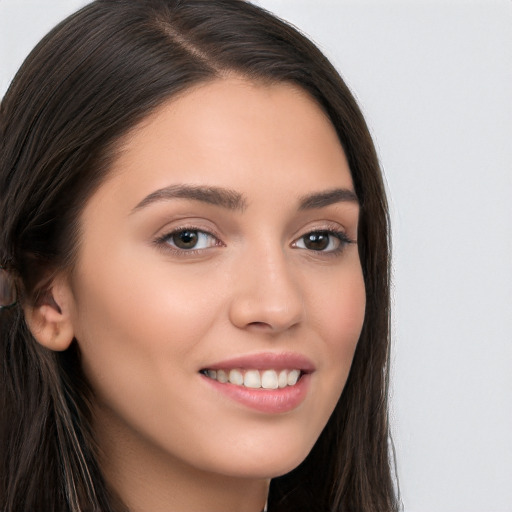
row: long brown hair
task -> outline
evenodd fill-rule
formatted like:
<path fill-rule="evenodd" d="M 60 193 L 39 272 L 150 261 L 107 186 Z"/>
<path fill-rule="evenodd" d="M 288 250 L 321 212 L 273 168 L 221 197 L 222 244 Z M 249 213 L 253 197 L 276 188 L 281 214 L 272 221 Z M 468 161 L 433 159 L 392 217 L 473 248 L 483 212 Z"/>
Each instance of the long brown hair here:
<path fill-rule="evenodd" d="M 80 212 L 109 169 L 121 137 L 166 100 L 197 83 L 213 80 L 231 72 L 265 83 L 290 82 L 299 85 L 315 99 L 332 121 L 346 154 L 361 207 L 358 241 L 367 297 L 365 321 L 346 386 L 331 418 L 307 459 L 292 472 L 271 482 L 268 512 L 390 512 L 398 509 L 390 467 L 387 396 L 389 341 L 389 224 L 385 193 L 376 153 L 362 114 L 345 83 L 322 53 L 295 29 L 260 8 L 241 0 L 96 0 L 61 23 L 37 45 L 18 72 L 0 106 L 0 264 L 14 277 L 18 291 L 18 305 L 0 312 L 0 509 L 4 512 L 40 511 L 77 512 L 125 510 L 121 503 L 108 490 L 97 461 L 89 404 L 93 395 L 81 370 L 79 350 L 76 341 L 65 353 L 50 352 L 35 341 L 25 322 L 22 304 L 36 303 L 44 296 L 53 273 L 72 266 L 80 240 Z"/>

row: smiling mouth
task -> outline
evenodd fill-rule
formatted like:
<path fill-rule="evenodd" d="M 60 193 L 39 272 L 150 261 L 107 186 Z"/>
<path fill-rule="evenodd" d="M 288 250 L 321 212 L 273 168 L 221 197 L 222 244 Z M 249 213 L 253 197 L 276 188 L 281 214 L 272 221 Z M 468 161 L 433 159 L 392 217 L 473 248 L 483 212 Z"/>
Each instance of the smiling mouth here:
<path fill-rule="evenodd" d="M 238 386 L 254 389 L 266 389 L 275 390 L 295 386 L 305 372 L 298 369 L 286 369 L 280 370 L 268 369 L 264 370 L 250 369 L 204 369 L 199 372 L 211 379 L 223 384 L 232 384 Z"/>

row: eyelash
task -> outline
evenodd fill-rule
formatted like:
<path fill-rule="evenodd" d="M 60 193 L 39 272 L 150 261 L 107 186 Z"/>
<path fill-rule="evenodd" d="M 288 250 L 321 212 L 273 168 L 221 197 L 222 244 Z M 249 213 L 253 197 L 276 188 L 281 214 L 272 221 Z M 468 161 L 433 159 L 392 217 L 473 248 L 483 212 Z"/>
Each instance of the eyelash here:
<path fill-rule="evenodd" d="M 198 255 L 207 248 L 196 249 L 194 248 L 188 249 L 181 249 L 170 244 L 170 240 L 174 236 L 181 233 L 187 232 L 199 233 L 207 236 L 215 241 L 210 247 L 221 246 L 223 245 L 215 234 L 209 232 L 201 228 L 190 225 L 191 226 L 184 226 L 174 229 L 170 232 L 166 233 L 155 240 L 155 245 L 171 252 L 175 255 L 185 257 Z"/>
<path fill-rule="evenodd" d="M 178 256 L 191 257 L 199 254 L 209 248 L 223 246 L 223 244 L 216 235 L 205 230 L 194 226 L 183 226 L 175 229 L 157 238 L 154 243 L 159 247 L 169 251 Z M 333 257 L 341 254 L 347 245 L 356 243 L 356 241 L 349 238 L 345 232 L 338 229 L 328 227 L 309 231 L 297 239 L 292 243 L 292 247 L 303 249 L 313 254 L 321 255 L 327 257 Z M 196 248 L 184 249 L 171 245 L 170 241 L 174 236 L 188 231 L 201 234 L 213 239 L 214 243 L 205 248 L 195 249 Z M 323 250 L 317 250 L 299 247 L 296 246 L 300 241 L 304 241 L 305 237 L 310 236 L 315 234 L 320 235 L 327 235 L 334 238 L 338 240 L 339 246 L 333 249 L 327 251 Z M 332 238 L 329 241 L 329 245 L 333 242 Z"/>
<path fill-rule="evenodd" d="M 356 243 L 355 241 L 349 238 L 345 232 L 338 229 L 327 228 L 310 231 L 298 238 L 292 245 L 300 249 L 303 247 L 297 247 L 297 245 L 300 241 L 304 241 L 305 238 L 312 235 L 328 235 L 329 238 L 328 245 L 330 245 L 334 242 L 331 238 L 337 239 L 339 245 L 333 249 L 327 250 L 316 250 L 305 247 L 303 248 L 309 252 L 316 255 L 321 255 L 324 257 L 335 257 L 339 255 L 343 252 L 347 245 Z"/>

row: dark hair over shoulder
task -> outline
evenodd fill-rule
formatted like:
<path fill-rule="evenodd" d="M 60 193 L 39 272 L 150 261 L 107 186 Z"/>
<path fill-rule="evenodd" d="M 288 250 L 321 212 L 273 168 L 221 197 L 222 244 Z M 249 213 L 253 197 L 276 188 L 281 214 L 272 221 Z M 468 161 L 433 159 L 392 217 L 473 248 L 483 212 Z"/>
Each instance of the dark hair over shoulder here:
<path fill-rule="evenodd" d="M 35 341 L 25 323 L 22 304 L 37 304 L 44 295 L 54 272 L 72 267 L 80 239 L 79 216 L 85 203 L 101 183 L 115 157 L 120 138 L 166 100 L 196 84 L 232 73 L 267 83 L 292 82 L 312 95 L 332 121 L 346 154 L 361 207 L 358 242 L 366 289 L 366 310 L 363 329 L 346 386 L 331 418 L 307 459 L 292 472 L 271 482 L 268 512 L 390 512 L 398 509 L 390 468 L 387 398 L 389 338 L 389 227 L 385 193 L 376 153 L 362 114 L 343 80 L 322 53 L 295 29 L 260 8 L 241 0 L 96 0 L 58 25 L 38 44 L 18 72 L 0 106 L 0 263 L 16 280 L 19 301 L 15 307 L 0 311 L 0 413 L 0 511 L 5 512 L 39 511 L 78 512 L 124 510 L 121 504 L 109 493 L 98 466 L 88 407 L 91 393 L 81 369 L 77 343 L 63 353 L 50 352 Z"/>

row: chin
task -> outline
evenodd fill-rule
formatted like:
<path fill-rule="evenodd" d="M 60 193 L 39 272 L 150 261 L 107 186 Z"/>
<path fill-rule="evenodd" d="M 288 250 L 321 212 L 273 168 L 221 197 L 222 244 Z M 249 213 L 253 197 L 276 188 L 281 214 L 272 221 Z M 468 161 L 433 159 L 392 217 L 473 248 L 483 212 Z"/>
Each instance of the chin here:
<path fill-rule="evenodd" d="M 256 450 L 254 448 L 245 450 L 239 450 L 238 454 L 234 456 L 231 451 L 222 458 L 216 458 L 215 462 L 210 466 L 209 471 L 221 473 L 227 476 L 246 478 L 250 478 L 267 479 L 281 476 L 290 472 L 302 463 L 312 449 L 312 445 L 304 446 L 304 443 L 281 443 L 279 448 L 272 446 L 263 446 Z M 219 468 L 219 460 L 222 460 L 222 466 Z"/>

